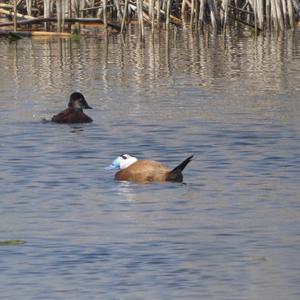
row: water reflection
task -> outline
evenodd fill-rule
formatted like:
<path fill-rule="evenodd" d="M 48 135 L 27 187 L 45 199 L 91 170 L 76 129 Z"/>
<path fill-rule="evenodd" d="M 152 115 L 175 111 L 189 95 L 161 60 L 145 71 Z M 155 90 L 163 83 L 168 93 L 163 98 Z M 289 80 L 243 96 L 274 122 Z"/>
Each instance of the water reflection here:
<path fill-rule="evenodd" d="M 0 72 L 0 230 L 1 240 L 27 240 L 26 245 L 4 249 L 0 254 L 0 268 L 3 275 L 2 298 L 17 299 L 21 298 L 40 299 L 46 290 L 49 298 L 71 298 L 92 299 L 99 295 L 109 299 L 253 299 L 299 299 L 299 267 L 296 263 L 299 255 L 299 145 L 300 141 L 299 72 L 300 32 L 284 36 L 261 35 L 255 38 L 246 32 L 228 35 L 199 34 L 185 29 L 146 36 L 144 44 L 140 42 L 134 27 L 130 27 L 124 42 L 119 35 L 101 39 L 88 38 L 78 41 L 51 39 L 25 39 L 10 43 L 0 38 L 0 62 L 4 71 Z M 195 158 L 185 171 L 184 184 L 139 185 L 114 181 L 113 174 L 103 169 L 121 152 L 161 161 L 172 167 L 191 153 Z M 72 126 L 41 122 L 66 107 L 70 93 L 74 90 L 80 90 L 94 109 L 90 113 L 94 123 Z"/>
<path fill-rule="evenodd" d="M 109 99 L 112 89 L 120 98 L 123 86 L 133 91 L 138 99 L 151 97 L 151 105 L 143 101 L 143 110 L 152 110 L 154 102 L 171 101 L 176 94 L 182 98 L 192 97 L 191 105 L 198 111 L 200 98 L 207 99 L 207 92 L 212 95 L 222 93 L 224 102 L 216 104 L 216 110 L 221 109 L 231 111 L 233 106 L 240 107 L 241 111 L 250 112 L 254 109 L 259 115 L 262 110 L 274 115 L 279 112 L 273 109 L 278 106 L 281 113 L 286 110 L 285 103 L 279 93 L 286 90 L 295 96 L 299 89 L 297 77 L 298 69 L 294 62 L 299 58 L 299 32 L 277 35 L 261 35 L 254 38 L 249 34 L 233 35 L 216 35 L 208 32 L 201 34 L 185 30 L 183 34 L 180 30 L 160 33 L 155 35 L 149 34 L 144 44 L 137 39 L 135 29 L 130 27 L 123 44 L 120 36 L 104 37 L 104 40 L 86 39 L 80 42 L 74 42 L 67 40 L 24 39 L 14 43 L 1 42 L 3 66 L 9 59 L 11 71 L 8 78 L 2 74 L 1 78 L 6 90 L 16 89 L 15 98 L 21 97 L 21 91 L 32 85 L 30 99 L 34 93 L 37 98 L 42 95 L 55 101 L 62 101 L 72 90 L 79 90 L 86 94 L 89 90 L 94 98 L 98 92 L 96 86 L 103 96 Z M 246 92 L 252 101 L 241 101 L 240 99 Z M 224 90 L 224 80 L 226 80 L 226 89 Z M 240 82 L 246 83 L 247 89 Z M 202 109 L 207 105 L 205 100 Z"/>
<path fill-rule="evenodd" d="M 56 41 L 40 39 L 31 40 L 27 39 L 12 43 L 6 43 L 2 41 L 3 52 L 2 60 L 10 57 L 17 85 L 25 80 L 19 75 L 25 70 L 33 75 L 40 87 L 55 86 L 62 78 L 70 83 L 75 81 L 78 85 L 83 80 L 86 84 L 88 80 L 96 79 L 96 65 L 90 64 L 91 60 L 96 61 L 106 69 L 108 64 L 117 63 L 125 73 L 130 66 L 135 66 L 135 73 L 128 76 L 120 76 L 117 80 L 126 80 L 138 87 L 144 84 L 145 78 L 154 85 L 163 73 L 165 75 L 184 74 L 188 73 L 199 76 L 197 84 L 201 86 L 210 86 L 216 83 L 218 79 L 227 78 L 234 83 L 242 76 L 252 86 L 257 90 L 268 88 L 273 92 L 282 88 L 287 89 L 297 85 L 289 80 L 285 80 L 284 76 L 286 69 L 293 60 L 299 57 L 299 46 L 295 41 L 299 33 L 282 34 L 275 37 L 271 35 L 261 35 L 255 38 L 247 36 L 203 34 L 196 34 L 191 31 L 187 32 L 161 32 L 160 35 L 150 35 L 144 44 L 136 39 L 135 33 L 131 29 L 125 39 L 125 43 L 121 43 L 121 36 L 105 37 L 103 42 L 92 39 L 88 39 L 83 43 L 63 39 Z M 107 86 L 109 79 L 104 75 L 101 79 Z M 76 77 L 70 77 L 75 71 Z M 177 53 L 176 49 L 180 49 L 181 53 Z M 37 60 L 38 56 L 42 60 Z"/>

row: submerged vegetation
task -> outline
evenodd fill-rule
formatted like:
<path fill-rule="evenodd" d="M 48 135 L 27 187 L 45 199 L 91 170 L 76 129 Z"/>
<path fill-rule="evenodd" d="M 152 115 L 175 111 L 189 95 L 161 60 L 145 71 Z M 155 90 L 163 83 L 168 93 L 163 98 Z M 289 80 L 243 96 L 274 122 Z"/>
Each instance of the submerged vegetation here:
<path fill-rule="evenodd" d="M 5 241 L 0 241 L 0 246 L 13 246 L 22 245 L 26 243 L 26 241 L 22 240 L 3 240 Z"/>
<path fill-rule="evenodd" d="M 171 25 L 189 27 L 196 29 L 211 29 L 217 31 L 225 30 L 228 26 L 237 25 L 249 26 L 258 31 L 281 31 L 294 28 L 300 17 L 300 0 L 294 0 L 9 0 L 0 2 L 0 16 L 7 18 L 0 23 L 0 27 L 14 26 L 14 31 L 24 30 L 24 26 L 29 26 L 29 32 L 34 26 L 39 30 L 43 29 L 48 32 L 70 32 L 72 28 L 71 24 L 77 24 L 86 23 L 101 24 L 105 28 L 112 28 L 117 31 L 126 32 L 126 25 L 130 22 L 138 22 L 140 35 L 143 38 L 145 25 L 151 26 L 152 30 L 159 29 L 162 25 L 167 28 Z"/>

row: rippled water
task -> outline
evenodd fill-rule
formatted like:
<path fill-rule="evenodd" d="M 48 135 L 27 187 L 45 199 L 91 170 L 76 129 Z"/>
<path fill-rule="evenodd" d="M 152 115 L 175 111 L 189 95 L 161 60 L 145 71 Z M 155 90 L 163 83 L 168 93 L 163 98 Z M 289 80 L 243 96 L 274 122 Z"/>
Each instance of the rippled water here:
<path fill-rule="evenodd" d="M 283 36 L 259 36 L 255 38 L 247 34 L 197 36 L 186 30 L 146 37 L 145 44 L 139 43 L 133 27 L 122 44 L 121 36 L 113 36 L 108 39 L 83 39 L 79 42 L 53 39 L 23 39 L 13 43 L 0 38 L 0 190 L 0 241 L 18 239 L 26 241 L 24 245 L 0 246 L 0 274 L 1 298 L 6 299 L 290 299 L 300 299 L 300 204 L 299 189 L 300 167 L 299 151 L 300 139 L 300 32 Z M 184 184 L 152 184 L 144 185 L 115 182 L 112 173 L 103 169 L 118 155 L 125 152 L 144 158 L 157 159 L 172 167 L 192 153 L 195 157 L 184 173 Z M 75 90 L 83 92 L 88 102 L 94 109 L 87 112 L 94 120 L 93 124 L 69 126 L 42 122 L 65 107 L 70 93 Z"/>

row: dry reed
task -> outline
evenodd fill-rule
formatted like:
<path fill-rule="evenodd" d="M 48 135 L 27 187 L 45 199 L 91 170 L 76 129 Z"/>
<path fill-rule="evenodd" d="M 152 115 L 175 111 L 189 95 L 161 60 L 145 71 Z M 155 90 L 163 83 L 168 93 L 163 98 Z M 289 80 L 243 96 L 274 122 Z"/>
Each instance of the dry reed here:
<path fill-rule="evenodd" d="M 18 17 L 16 11 L 27 12 L 27 19 L 31 16 L 40 17 L 42 13 L 44 18 L 57 17 L 57 31 L 64 31 L 64 19 L 67 17 L 72 18 L 72 16 L 78 17 L 89 17 L 93 14 L 97 13 L 97 17 L 102 19 L 105 29 L 110 21 L 119 22 L 123 33 L 126 24 L 133 18 L 137 18 L 138 22 L 140 39 L 144 38 L 144 21 L 151 24 L 152 32 L 154 32 L 156 22 L 158 29 L 163 21 L 167 27 L 176 20 L 176 25 L 183 25 L 188 18 L 191 28 L 203 28 L 204 25 L 208 25 L 217 30 L 221 30 L 232 24 L 238 24 L 242 23 L 252 27 L 259 31 L 264 30 L 282 31 L 291 28 L 293 29 L 300 16 L 300 0 L 172 0 L 84 0 L 28 0 L 24 1 L 16 0 L 8 0 L 4 3 L 0 4 L 0 13 Z M 14 14 L 14 6 L 17 7 Z"/>

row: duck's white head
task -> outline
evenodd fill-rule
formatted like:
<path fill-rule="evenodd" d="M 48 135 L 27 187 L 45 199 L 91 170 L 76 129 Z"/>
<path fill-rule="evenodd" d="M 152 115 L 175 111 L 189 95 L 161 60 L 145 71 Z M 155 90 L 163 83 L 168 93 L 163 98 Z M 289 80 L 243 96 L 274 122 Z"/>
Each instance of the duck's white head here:
<path fill-rule="evenodd" d="M 131 156 L 127 154 L 122 154 L 113 161 L 110 166 L 109 166 L 104 169 L 109 170 L 120 170 L 124 169 L 128 167 L 132 164 L 138 160 L 136 157 Z"/>

